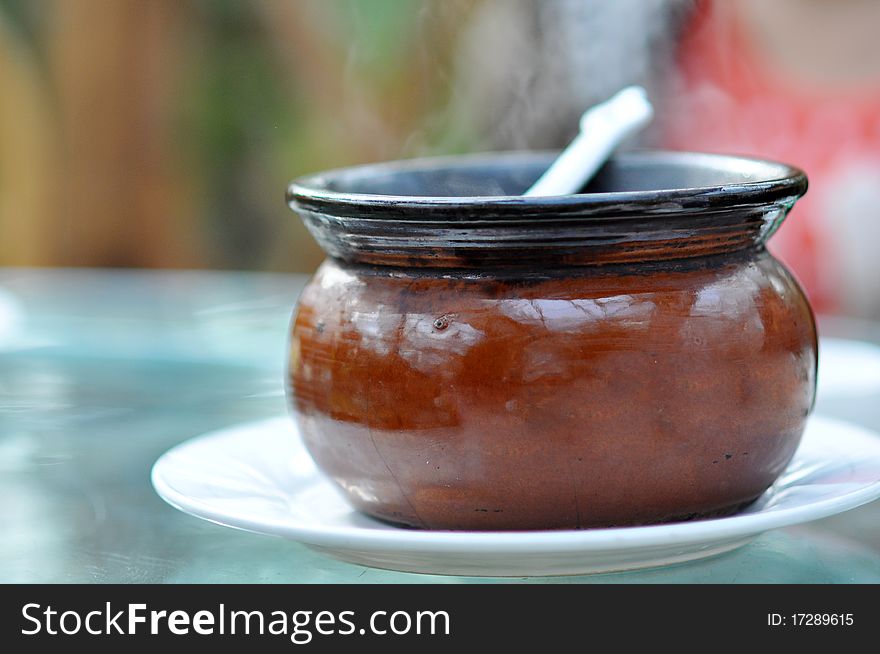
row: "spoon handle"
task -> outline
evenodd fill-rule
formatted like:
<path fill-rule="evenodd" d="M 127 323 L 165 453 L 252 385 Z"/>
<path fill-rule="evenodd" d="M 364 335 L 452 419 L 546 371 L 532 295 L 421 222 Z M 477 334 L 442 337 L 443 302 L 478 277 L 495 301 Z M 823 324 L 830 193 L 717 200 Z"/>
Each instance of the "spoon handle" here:
<path fill-rule="evenodd" d="M 590 108 L 581 117 L 579 134 L 534 184 L 525 192 L 524 196 L 549 196 L 576 194 L 595 174 L 621 142 L 646 126 L 653 117 L 653 108 L 644 89 L 638 86 L 631 86 L 622 90 L 607 100 Z"/>

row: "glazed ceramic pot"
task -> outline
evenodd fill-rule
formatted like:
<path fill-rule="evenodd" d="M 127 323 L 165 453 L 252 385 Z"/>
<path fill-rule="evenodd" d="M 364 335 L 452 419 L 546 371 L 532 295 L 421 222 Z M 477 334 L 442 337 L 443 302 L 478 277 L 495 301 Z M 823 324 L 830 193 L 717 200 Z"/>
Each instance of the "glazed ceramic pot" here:
<path fill-rule="evenodd" d="M 764 247 L 808 183 L 802 171 L 775 163 L 706 154 L 647 152 L 622 155 L 607 165 L 582 195 L 539 198 L 519 196 L 551 162 L 553 154 L 499 154 L 393 163 L 340 170 L 301 179 L 290 185 L 288 198 L 328 256 L 301 296 L 291 331 L 289 397 L 302 437 L 316 462 L 359 510 L 386 521 L 420 528 L 489 530 L 579 528 L 652 523 L 731 513 L 755 500 L 785 469 L 797 446 L 814 400 L 817 351 L 815 324 L 808 302 L 792 275 Z"/>

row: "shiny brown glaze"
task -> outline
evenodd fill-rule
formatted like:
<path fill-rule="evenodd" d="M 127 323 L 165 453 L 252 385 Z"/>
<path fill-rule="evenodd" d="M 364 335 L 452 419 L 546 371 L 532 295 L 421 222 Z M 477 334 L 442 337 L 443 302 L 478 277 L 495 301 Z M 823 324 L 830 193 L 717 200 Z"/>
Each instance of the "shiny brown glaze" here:
<path fill-rule="evenodd" d="M 376 264 L 357 256 L 326 260 L 301 296 L 291 338 L 290 387 L 294 412 L 307 447 L 319 465 L 361 511 L 392 522 L 432 529 L 546 529 L 638 524 L 727 513 L 754 500 L 779 476 L 795 452 L 814 398 L 817 348 L 813 317 L 804 295 L 787 271 L 762 246 L 768 230 L 755 218 L 754 237 L 733 239 L 709 217 L 702 223 L 691 221 L 690 232 L 660 240 L 636 262 L 617 262 L 645 233 L 638 228 L 617 242 L 588 246 L 575 266 L 544 259 L 542 267 L 518 265 L 509 247 L 499 246 L 486 264 L 447 247 L 440 258 L 465 257 L 456 268 L 434 266 L 424 252 L 407 268 Z M 728 209 L 725 225 L 748 225 L 750 214 L 778 224 L 781 208 L 773 203 L 763 208 Z M 676 213 L 652 224 L 661 231 L 682 218 Z"/>

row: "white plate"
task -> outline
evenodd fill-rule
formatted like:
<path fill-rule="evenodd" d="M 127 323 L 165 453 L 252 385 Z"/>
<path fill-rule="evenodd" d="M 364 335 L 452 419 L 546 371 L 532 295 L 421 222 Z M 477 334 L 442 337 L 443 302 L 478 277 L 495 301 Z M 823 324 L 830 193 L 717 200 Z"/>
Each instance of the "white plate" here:
<path fill-rule="evenodd" d="M 880 497 L 880 436 L 853 425 L 821 417 L 812 417 L 796 457 L 782 478 L 754 504 L 741 513 L 725 518 L 641 527 L 564 531 L 506 532 L 451 532 L 412 530 L 387 525 L 352 510 L 329 480 L 318 472 L 300 441 L 293 422 L 287 417 L 252 423 L 198 437 L 170 450 L 157 461 L 152 472 L 153 485 L 162 498 L 183 511 L 218 524 L 288 538 L 347 561 L 363 565 L 396 570 L 449 575 L 507 576 L 566 575 L 612 571 L 670 564 L 714 555 L 743 545 L 764 531 L 801 523 L 842 512 Z"/>
<path fill-rule="evenodd" d="M 876 344 L 855 340 L 832 338 L 821 338 L 819 344 L 819 367 L 817 380 L 818 384 L 817 395 L 819 400 L 869 396 L 880 392 L 880 348 Z"/>

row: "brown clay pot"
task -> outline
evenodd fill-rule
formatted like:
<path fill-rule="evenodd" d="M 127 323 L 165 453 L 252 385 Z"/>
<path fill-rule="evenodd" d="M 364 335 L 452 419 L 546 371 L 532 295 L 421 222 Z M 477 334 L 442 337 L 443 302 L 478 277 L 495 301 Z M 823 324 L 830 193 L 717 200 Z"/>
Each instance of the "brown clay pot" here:
<path fill-rule="evenodd" d="M 806 186 L 804 173 L 780 164 L 713 155 L 653 152 L 622 155 L 606 166 L 584 194 L 554 198 L 516 198 L 549 164 L 552 154 L 504 154 L 416 161 L 346 169 L 299 180 L 289 188 L 289 201 L 329 255 L 300 298 L 292 330 L 289 391 L 294 414 L 309 452 L 359 510 L 387 521 L 420 528 L 489 530 L 575 528 L 641 524 L 730 513 L 756 499 L 783 471 L 795 451 L 814 400 L 817 346 L 814 318 L 799 285 L 764 245 Z"/>

